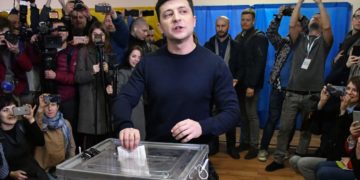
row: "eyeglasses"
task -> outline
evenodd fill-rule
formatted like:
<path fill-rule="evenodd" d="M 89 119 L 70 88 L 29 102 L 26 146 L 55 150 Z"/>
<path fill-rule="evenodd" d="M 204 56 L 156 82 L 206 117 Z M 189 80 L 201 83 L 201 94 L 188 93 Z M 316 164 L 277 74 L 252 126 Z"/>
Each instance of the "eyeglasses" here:
<path fill-rule="evenodd" d="M 353 18 L 356 20 L 360 20 L 360 15 L 353 15 Z"/>

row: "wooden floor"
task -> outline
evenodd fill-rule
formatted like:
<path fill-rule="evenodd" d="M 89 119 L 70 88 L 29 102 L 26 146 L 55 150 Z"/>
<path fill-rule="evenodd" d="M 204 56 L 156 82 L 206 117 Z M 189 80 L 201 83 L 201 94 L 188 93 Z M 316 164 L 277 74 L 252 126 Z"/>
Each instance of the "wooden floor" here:
<path fill-rule="evenodd" d="M 221 180 L 284 180 L 303 180 L 302 176 L 294 172 L 289 166 L 288 161 L 284 164 L 287 166 L 283 169 L 273 172 L 265 172 L 265 166 L 272 162 L 272 158 L 271 154 L 266 162 L 261 162 L 257 160 L 257 158 L 250 160 L 245 160 L 244 158 L 246 151 L 241 153 L 241 157 L 239 160 L 235 160 L 225 153 L 226 151 L 226 146 L 225 137 L 223 134 L 220 138 L 220 152 L 210 158 Z M 320 142 L 320 136 L 313 136 L 310 145 L 310 150 L 315 150 L 319 146 Z M 299 132 L 296 132 L 293 141 L 292 140 L 290 151 L 293 152 L 295 151 L 295 147 L 299 139 Z M 271 142 L 270 149 L 270 154 L 274 151 L 276 143 L 276 138 L 277 132 L 275 132 Z M 237 135 L 237 139 L 239 139 L 239 129 Z"/>

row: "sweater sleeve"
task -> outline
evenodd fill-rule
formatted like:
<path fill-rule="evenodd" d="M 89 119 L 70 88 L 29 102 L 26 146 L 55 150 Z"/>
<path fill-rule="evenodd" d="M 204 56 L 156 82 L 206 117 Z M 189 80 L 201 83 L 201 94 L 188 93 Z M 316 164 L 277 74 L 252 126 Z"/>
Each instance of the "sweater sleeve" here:
<path fill-rule="evenodd" d="M 202 135 L 219 135 L 227 131 L 231 128 L 235 126 L 239 118 L 239 114 L 240 114 L 238 105 L 237 96 L 232 85 L 232 77 L 230 71 L 223 62 L 219 63 L 219 67 L 217 69 L 216 74 L 214 78 L 214 82 L 213 89 L 215 104 L 219 112 L 217 115 L 199 121 L 202 129 Z"/>
<path fill-rule="evenodd" d="M 118 15 L 117 19 L 113 20 L 113 23 L 115 27 L 116 31 L 112 33 L 109 34 L 111 34 L 111 38 L 114 38 L 115 41 L 120 47 L 125 48 L 127 47 L 129 38 L 129 31 L 128 27 L 120 15 L 119 17 Z"/>
<path fill-rule="evenodd" d="M 30 124 L 26 122 L 27 136 L 32 142 L 34 146 L 44 146 L 45 144 L 44 136 L 42 131 L 40 129 L 37 123 L 35 122 L 34 122 L 31 124 Z"/>

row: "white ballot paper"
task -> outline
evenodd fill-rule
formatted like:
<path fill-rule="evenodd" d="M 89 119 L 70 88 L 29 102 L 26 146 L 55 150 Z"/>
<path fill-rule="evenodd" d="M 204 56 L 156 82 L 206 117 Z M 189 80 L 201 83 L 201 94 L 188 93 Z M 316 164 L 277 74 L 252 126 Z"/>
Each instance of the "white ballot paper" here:
<path fill-rule="evenodd" d="M 118 161 L 120 162 L 121 166 L 121 171 L 127 174 L 139 176 L 150 176 L 149 169 L 148 167 L 146 154 L 145 147 L 144 145 L 141 145 L 132 151 L 129 151 L 120 146 L 117 147 L 118 155 Z"/>

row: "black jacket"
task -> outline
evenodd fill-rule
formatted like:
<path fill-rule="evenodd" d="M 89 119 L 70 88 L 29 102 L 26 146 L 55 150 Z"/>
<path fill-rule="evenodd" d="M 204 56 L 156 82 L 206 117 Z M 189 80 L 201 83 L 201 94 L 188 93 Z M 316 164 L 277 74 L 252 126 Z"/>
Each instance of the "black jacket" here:
<path fill-rule="evenodd" d="M 252 28 L 246 32 L 244 36 L 241 35 L 245 32 L 241 32 L 235 39 L 239 44 L 240 58 L 241 60 L 238 66 L 240 72 L 238 81 L 237 88 L 252 88 L 258 90 L 263 87 L 266 62 L 267 58 L 268 46 L 268 41 L 264 33 Z"/>
<path fill-rule="evenodd" d="M 239 52 L 238 47 L 239 49 L 239 44 L 234 40 L 230 37 L 230 55 L 229 64 L 229 68 L 232 74 L 234 79 L 238 79 L 239 77 L 240 72 L 239 71 L 239 65 L 240 61 L 239 56 Z M 209 39 L 209 41 L 204 44 L 204 47 L 210 50 L 215 53 L 215 45 L 216 35 Z"/>

